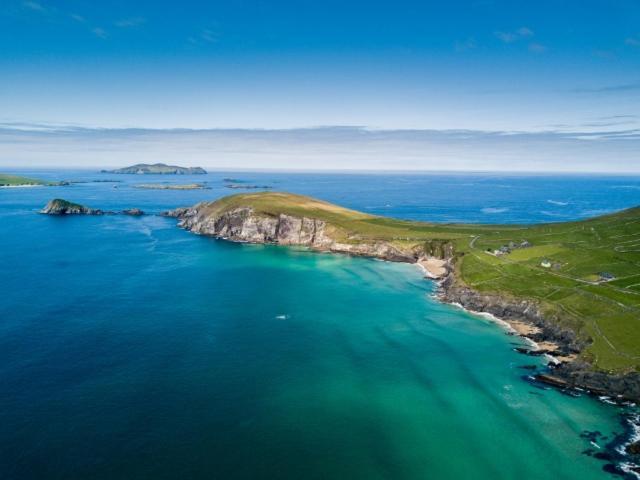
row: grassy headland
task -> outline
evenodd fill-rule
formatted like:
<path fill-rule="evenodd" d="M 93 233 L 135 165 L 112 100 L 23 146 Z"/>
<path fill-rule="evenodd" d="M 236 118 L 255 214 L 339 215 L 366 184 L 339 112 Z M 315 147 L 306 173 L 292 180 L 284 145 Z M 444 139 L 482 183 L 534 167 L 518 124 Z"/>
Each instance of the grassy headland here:
<path fill-rule="evenodd" d="M 640 207 L 582 221 L 532 225 L 499 225 L 441 224 L 407 221 L 366 214 L 300 195 L 272 192 L 259 192 L 225 197 L 204 207 L 212 214 L 220 214 L 238 207 L 250 207 L 258 214 L 267 216 L 288 215 L 323 220 L 331 227 L 332 234 L 344 242 L 353 243 L 381 240 L 407 249 L 419 247 L 438 255 L 445 246 L 454 250 L 453 263 L 457 280 L 477 292 L 495 294 L 512 301 L 533 300 L 549 319 L 591 341 L 580 355 L 597 369 L 615 373 L 640 371 Z"/>
<path fill-rule="evenodd" d="M 54 183 L 31 178 L 13 175 L 8 174 L 0 173 L 0 187 L 14 187 L 23 186 L 54 185 Z"/>

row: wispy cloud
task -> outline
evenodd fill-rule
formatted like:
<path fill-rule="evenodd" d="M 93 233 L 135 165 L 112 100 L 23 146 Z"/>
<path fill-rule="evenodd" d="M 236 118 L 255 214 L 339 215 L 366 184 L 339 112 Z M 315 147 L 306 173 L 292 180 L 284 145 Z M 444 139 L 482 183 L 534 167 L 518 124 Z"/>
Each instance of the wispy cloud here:
<path fill-rule="evenodd" d="M 217 43 L 220 39 L 222 35 L 219 29 L 214 25 L 213 27 L 203 28 L 198 33 L 187 38 L 188 42 L 193 45 Z"/>
<path fill-rule="evenodd" d="M 640 116 L 633 114 L 620 114 L 619 115 L 615 115 L 603 116 L 597 118 L 600 120 L 623 119 L 640 119 Z"/>
<path fill-rule="evenodd" d="M 532 43 L 528 47 L 530 52 L 537 53 L 543 53 L 547 51 L 547 47 L 539 43 Z"/>
<path fill-rule="evenodd" d="M 626 37 L 625 44 L 627 45 L 635 47 L 640 47 L 640 37 L 628 37 L 627 39 Z"/>
<path fill-rule="evenodd" d="M 78 14 L 70 14 L 70 18 L 71 18 L 77 22 L 81 23 L 85 23 L 86 21 L 86 19 L 82 16 Z"/>
<path fill-rule="evenodd" d="M 96 28 L 92 28 L 91 31 L 95 36 L 102 39 L 106 39 L 108 36 L 106 30 L 100 27 L 94 27 Z"/>
<path fill-rule="evenodd" d="M 632 83 L 620 84 L 612 85 L 608 85 L 596 87 L 578 88 L 571 90 L 571 92 L 576 93 L 591 93 L 595 94 L 600 93 L 620 93 L 629 92 L 640 91 L 640 82 L 636 82 Z"/>
<path fill-rule="evenodd" d="M 521 27 L 515 32 L 521 37 L 529 37 L 534 35 L 534 33 L 530 28 L 526 27 Z"/>
<path fill-rule="evenodd" d="M 129 18 L 124 18 L 119 20 L 114 23 L 114 25 L 120 28 L 131 28 L 140 26 L 146 23 L 146 19 L 142 17 L 131 17 Z"/>
<path fill-rule="evenodd" d="M 521 27 L 514 31 L 497 31 L 493 34 L 500 40 L 505 43 L 512 43 L 522 39 L 534 36 L 534 31 L 527 27 Z"/>
<path fill-rule="evenodd" d="M 41 3 L 34 1 L 28 0 L 30 1 L 24 1 L 22 4 L 24 7 L 30 10 L 39 12 L 43 13 L 47 10 L 46 9 Z"/>
<path fill-rule="evenodd" d="M 334 127 L 287 129 L 158 129 L 128 128 L 112 129 L 79 127 L 75 126 L 4 123 L 0 125 L 0 165 L 79 166 L 96 168 L 129 163 L 132 157 L 144 161 L 182 161 L 220 169 L 263 168 L 335 170 L 345 169 L 368 170 L 428 170 L 561 171 L 640 172 L 637 155 L 640 144 L 640 129 L 608 131 L 601 130 L 589 131 L 584 130 L 533 132 L 463 130 L 387 130 L 358 127 Z M 87 150 L 92 153 L 88 161 Z"/>
<path fill-rule="evenodd" d="M 461 52 L 476 49 L 478 45 L 477 44 L 476 40 L 474 38 L 470 37 L 464 41 L 460 41 L 456 42 L 455 47 L 456 52 Z"/>

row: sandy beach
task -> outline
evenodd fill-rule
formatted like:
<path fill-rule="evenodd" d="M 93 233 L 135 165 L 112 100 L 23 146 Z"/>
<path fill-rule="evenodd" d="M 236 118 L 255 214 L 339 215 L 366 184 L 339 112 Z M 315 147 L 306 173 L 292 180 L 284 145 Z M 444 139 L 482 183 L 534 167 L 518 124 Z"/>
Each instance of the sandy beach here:
<path fill-rule="evenodd" d="M 423 257 L 416 262 L 425 271 L 425 275 L 429 278 L 434 279 L 441 279 L 445 277 L 448 271 L 447 267 L 448 263 L 446 260 L 439 259 L 432 257 Z"/>

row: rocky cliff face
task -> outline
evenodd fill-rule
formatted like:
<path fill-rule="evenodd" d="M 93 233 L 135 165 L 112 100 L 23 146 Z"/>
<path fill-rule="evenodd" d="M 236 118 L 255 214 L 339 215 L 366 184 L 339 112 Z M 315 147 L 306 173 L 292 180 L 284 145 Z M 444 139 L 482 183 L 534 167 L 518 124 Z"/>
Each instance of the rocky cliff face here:
<path fill-rule="evenodd" d="M 418 252 L 401 250 L 384 241 L 360 242 L 337 241 L 332 235 L 335 231 L 323 221 L 318 219 L 281 214 L 274 216 L 256 214 L 253 209 L 246 207 L 237 208 L 217 215 L 211 215 L 200 204 L 194 207 L 177 209 L 166 213 L 165 215 L 180 219 L 179 226 L 195 233 L 241 242 L 307 246 L 316 250 L 327 251 L 374 257 L 392 261 L 415 262 Z"/>
<path fill-rule="evenodd" d="M 561 327 L 555 319 L 543 316 L 535 302 L 525 301 L 507 300 L 497 295 L 483 294 L 458 283 L 452 272 L 440 285 L 439 297 L 443 302 L 459 304 L 470 311 L 489 313 L 505 321 L 515 320 L 525 322 L 539 328 L 539 332 L 526 336 L 537 342 L 549 341 L 558 345 L 559 349 L 556 354 L 567 355 L 578 353 L 588 346 L 588 340 L 579 338 L 573 331 Z M 561 388 L 581 388 L 597 395 L 606 395 L 636 402 L 640 400 L 640 373 L 630 373 L 622 375 L 613 375 L 609 373 L 594 371 L 591 365 L 579 360 L 550 365 L 550 373 L 536 376 L 539 381 Z"/>
<path fill-rule="evenodd" d="M 445 302 L 459 304 L 469 311 L 488 313 L 506 321 L 514 320 L 524 322 L 536 326 L 541 332 L 528 336 L 536 342 L 547 341 L 554 342 L 560 346 L 559 353 L 564 355 L 578 352 L 586 346 L 585 342 L 577 337 L 573 331 L 564 329 L 551 319 L 544 317 L 535 303 L 530 301 L 524 301 L 508 300 L 497 295 L 480 293 L 458 283 L 452 273 L 440 284 L 440 299 Z"/>

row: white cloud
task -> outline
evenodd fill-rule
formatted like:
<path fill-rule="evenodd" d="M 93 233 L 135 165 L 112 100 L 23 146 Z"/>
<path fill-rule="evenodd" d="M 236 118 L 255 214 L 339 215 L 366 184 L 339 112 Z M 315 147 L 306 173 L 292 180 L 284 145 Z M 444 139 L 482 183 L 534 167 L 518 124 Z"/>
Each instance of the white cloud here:
<path fill-rule="evenodd" d="M 640 47 L 640 37 L 630 37 L 625 40 L 625 44 L 630 46 L 639 47 Z"/>
<path fill-rule="evenodd" d="M 534 36 L 534 32 L 529 28 L 523 26 L 514 31 L 497 31 L 493 34 L 500 40 L 505 43 L 512 43 L 524 38 L 526 38 Z"/>
<path fill-rule="evenodd" d="M 43 12 L 45 12 L 45 7 L 41 4 L 35 1 L 24 1 L 23 4 L 24 7 L 34 11 Z"/>

